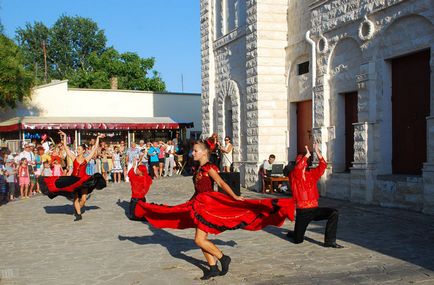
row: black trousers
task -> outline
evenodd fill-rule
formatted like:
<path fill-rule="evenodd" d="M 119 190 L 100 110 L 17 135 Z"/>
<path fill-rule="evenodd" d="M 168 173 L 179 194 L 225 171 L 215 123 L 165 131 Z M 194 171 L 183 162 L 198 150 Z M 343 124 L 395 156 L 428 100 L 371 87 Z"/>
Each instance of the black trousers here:
<path fill-rule="evenodd" d="M 146 202 L 146 198 L 145 197 L 141 199 L 137 198 L 131 198 L 130 203 L 129 212 L 129 216 L 130 220 L 147 220 L 143 218 L 143 219 L 136 217 L 134 213 L 135 212 L 135 208 L 138 201 L 140 200 L 144 202 Z"/>
<path fill-rule="evenodd" d="M 324 242 L 327 244 L 332 243 L 336 241 L 336 237 L 338 221 L 338 210 L 331 208 L 326 208 L 316 207 L 318 208 L 300 209 L 296 209 L 296 218 L 294 232 L 294 243 L 301 243 L 303 242 L 306 229 L 310 222 L 313 221 L 327 220 Z"/>

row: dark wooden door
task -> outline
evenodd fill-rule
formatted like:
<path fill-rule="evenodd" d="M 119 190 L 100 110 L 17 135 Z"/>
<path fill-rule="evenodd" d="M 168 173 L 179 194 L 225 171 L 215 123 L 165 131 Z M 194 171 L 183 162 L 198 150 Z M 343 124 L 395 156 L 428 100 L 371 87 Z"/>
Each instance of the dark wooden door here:
<path fill-rule="evenodd" d="M 297 102 L 297 153 L 305 153 L 305 145 L 309 145 L 308 146 L 311 150 L 313 145 L 312 130 L 312 100 Z"/>
<path fill-rule="evenodd" d="M 430 114 L 430 50 L 420 52 L 392 60 L 392 165 L 393 173 L 398 174 L 410 174 L 421 175 L 423 164 L 426 161 L 427 155 L 426 117 Z"/>
<path fill-rule="evenodd" d="M 354 128 L 353 123 L 358 122 L 358 92 L 352 92 L 344 94 L 345 102 L 345 163 L 346 171 L 350 171 L 349 170 L 354 157 Z"/>

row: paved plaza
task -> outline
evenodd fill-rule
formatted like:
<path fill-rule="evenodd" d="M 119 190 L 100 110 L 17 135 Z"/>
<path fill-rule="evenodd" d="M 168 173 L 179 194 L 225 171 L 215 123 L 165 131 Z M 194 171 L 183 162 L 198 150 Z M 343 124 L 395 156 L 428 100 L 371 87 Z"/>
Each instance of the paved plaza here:
<path fill-rule="evenodd" d="M 229 274 L 205 282 L 199 279 L 205 266 L 204 257 L 193 241 L 194 229 L 178 230 L 155 229 L 145 223 L 128 220 L 125 214 L 128 204 L 130 191 L 127 183 L 110 186 L 102 191 L 95 191 L 87 204 L 87 209 L 81 222 L 73 222 L 71 202 L 62 197 L 51 200 L 44 196 L 13 202 L 0 207 L 0 284 L 122 284 L 333 284 L 434 284 L 434 217 L 406 211 L 353 204 L 341 201 L 324 199 L 320 201 L 320 205 L 337 207 L 341 213 L 338 231 L 338 242 L 347 248 L 337 250 L 321 247 L 325 222 L 314 222 L 308 229 L 306 242 L 298 245 L 288 242 L 285 235 L 288 228 L 293 229 L 293 223 L 287 221 L 282 228 L 270 227 L 257 232 L 239 230 L 226 232 L 210 238 L 233 260 Z M 157 180 L 149 192 L 148 200 L 159 203 L 174 204 L 183 202 L 190 198 L 193 191 L 191 177 L 178 177 Z M 243 196 L 261 198 L 265 195 L 245 190 Z"/>

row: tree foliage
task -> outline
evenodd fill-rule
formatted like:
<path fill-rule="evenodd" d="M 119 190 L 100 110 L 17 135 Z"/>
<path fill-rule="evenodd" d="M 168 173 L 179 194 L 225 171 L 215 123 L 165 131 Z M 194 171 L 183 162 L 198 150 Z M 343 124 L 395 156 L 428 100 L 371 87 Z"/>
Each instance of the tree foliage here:
<path fill-rule="evenodd" d="M 141 58 L 137 53 L 127 52 L 121 54 L 112 47 L 106 47 L 107 40 L 103 30 L 99 29 L 96 23 L 90 19 L 78 17 L 61 16 L 52 27 L 48 28 L 41 23 L 28 24 L 23 28 L 19 28 L 16 32 L 16 38 L 25 55 L 26 68 L 33 72 L 38 83 L 44 82 L 44 55 L 42 45 L 45 44 L 47 60 L 47 73 L 48 79 L 68 79 L 71 87 L 90 88 L 110 88 L 110 78 L 118 77 L 118 85 L 119 89 L 140 90 L 165 91 L 165 84 L 158 73 L 153 69 L 155 62 L 155 58 Z"/>
<path fill-rule="evenodd" d="M 21 102 L 25 97 L 29 97 L 33 83 L 33 76 L 25 69 L 23 64 L 24 60 L 19 48 L 11 39 L 7 38 L 4 34 L 0 34 L 0 108 L 15 107 L 17 102 Z"/>

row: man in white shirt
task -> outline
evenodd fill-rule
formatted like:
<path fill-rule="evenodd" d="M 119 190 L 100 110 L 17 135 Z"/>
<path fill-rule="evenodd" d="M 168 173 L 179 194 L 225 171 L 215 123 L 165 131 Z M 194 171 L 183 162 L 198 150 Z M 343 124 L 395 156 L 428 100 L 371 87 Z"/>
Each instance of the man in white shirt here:
<path fill-rule="evenodd" d="M 269 160 L 265 160 L 263 164 L 264 174 L 267 174 L 267 171 L 271 171 L 272 170 L 272 166 L 275 160 L 275 155 L 273 154 L 271 154 L 268 159 Z"/>

